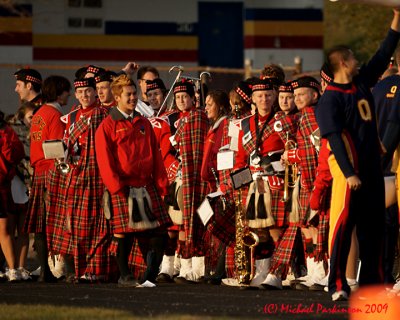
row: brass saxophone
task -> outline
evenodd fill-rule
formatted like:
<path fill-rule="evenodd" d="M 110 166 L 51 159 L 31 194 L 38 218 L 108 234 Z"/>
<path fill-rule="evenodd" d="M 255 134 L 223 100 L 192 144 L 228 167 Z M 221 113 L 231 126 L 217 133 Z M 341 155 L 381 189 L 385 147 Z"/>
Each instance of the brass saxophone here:
<path fill-rule="evenodd" d="M 286 202 L 288 201 L 290 197 L 289 188 L 294 188 L 295 186 L 298 173 L 298 169 L 296 164 L 290 164 L 290 163 L 287 158 L 285 161 L 284 188 L 284 192 L 283 197 L 280 201 Z M 289 134 L 287 131 L 287 139 L 285 143 L 285 151 L 288 151 L 297 147 L 297 145 L 295 141 L 289 139 Z"/>
<path fill-rule="evenodd" d="M 238 281 L 239 285 L 248 285 L 254 276 L 254 266 L 253 262 L 254 250 L 255 246 L 258 245 L 259 241 L 257 234 L 248 230 L 247 226 L 245 224 L 245 215 L 242 204 L 242 199 L 241 188 L 238 191 L 238 196 L 235 200 L 235 212 L 236 240 L 234 252 L 235 253 L 235 257 L 236 277 Z M 248 254 L 248 249 L 250 249 L 250 254 Z"/>

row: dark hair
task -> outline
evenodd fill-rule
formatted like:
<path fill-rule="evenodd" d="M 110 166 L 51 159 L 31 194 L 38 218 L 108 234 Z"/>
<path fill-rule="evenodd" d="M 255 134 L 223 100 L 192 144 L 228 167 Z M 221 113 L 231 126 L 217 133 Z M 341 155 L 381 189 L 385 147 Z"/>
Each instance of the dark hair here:
<path fill-rule="evenodd" d="M 71 85 L 68 79 L 62 76 L 53 75 L 48 77 L 44 80 L 42 87 L 42 90 L 43 102 L 53 102 L 57 100 L 58 96 L 59 96 L 65 91 L 69 92 L 71 89 Z"/>
<path fill-rule="evenodd" d="M 219 109 L 219 113 L 218 111 L 219 116 L 226 115 L 230 113 L 230 108 L 229 97 L 227 93 L 221 90 L 213 90 L 209 92 L 208 93 L 207 97 L 211 97 L 218 107 Z"/>
<path fill-rule="evenodd" d="M 25 68 L 17 70 L 14 74 L 17 80 L 24 82 L 24 84 L 31 83 L 33 90 L 38 93 L 40 92 L 42 84 L 42 76 L 37 70 L 29 68 Z M 27 77 L 31 77 L 33 81 L 32 81 L 28 79 L 27 81 Z"/>
<path fill-rule="evenodd" d="M 339 69 L 341 59 L 348 60 L 349 57 L 351 53 L 351 49 L 347 46 L 343 45 L 337 45 L 339 46 L 335 46 L 328 50 L 327 55 L 327 60 L 328 66 L 332 73 L 336 73 Z"/>
<path fill-rule="evenodd" d="M 158 78 L 159 78 L 159 74 L 158 70 L 154 67 L 149 65 L 141 67 L 140 67 L 137 72 L 137 80 L 141 80 L 145 73 L 150 72 L 154 74 Z"/>
<path fill-rule="evenodd" d="M 275 87 L 278 87 L 285 82 L 285 73 L 282 67 L 276 64 L 267 64 L 261 72 L 260 78 L 263 79 L 267 78 L 270 79 Z"/>
<path fill-rule="evenodd" d="M 17 111 L 15 115 L 16 119 L 21 121 L 23 120 L 28 110 L 35 110 L 36 108 L 36 104 L 30 101 L 24 101 L 20 106 Z"/>

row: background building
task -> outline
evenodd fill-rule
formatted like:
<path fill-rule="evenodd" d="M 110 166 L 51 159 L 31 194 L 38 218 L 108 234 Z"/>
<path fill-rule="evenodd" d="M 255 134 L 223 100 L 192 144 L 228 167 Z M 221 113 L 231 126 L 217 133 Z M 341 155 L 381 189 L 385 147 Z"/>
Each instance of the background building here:
<path fill-rule="evenodd" d="M 13 73 L 16 66 L 40 66 L 39 71 L 45 76 L 53 73 L 62 74 L 73 80 L 74 68 L 92 63 L 113 68 L 122 67 L 128 61 L 135 61 L 143 65 L 165 66 L 162 76 L 167 83 L 171 83 L 175 75 L 169 75 L 166 71 L 171 65 L 182 65 L 186 67 L 202 66 L 232 68 L 243 68 L 245 61 L 251 61 L 254 68 L 261 68 L 268 63 L 276 63 L 286 66 L 293 66 L 295 56 L 302 59 L 303 70 L 319 70 L 323 59 L 323 0 L 223 0 L 219 1 L 175 0 L 55 0 L 15 1 L 3 1 L 14 5 L 0 7 L 0 65 L 1 71 L 0 82 L 4 91 L 0 98 L 0 108 L 8 112 L 14 111 L 18 103 L 16 95 L 8 94 L 14 87 Z M 233 80 L 243 75 L 219 75 L 213 83 L 220 85 L 225 81 L 230 86 Z"/>

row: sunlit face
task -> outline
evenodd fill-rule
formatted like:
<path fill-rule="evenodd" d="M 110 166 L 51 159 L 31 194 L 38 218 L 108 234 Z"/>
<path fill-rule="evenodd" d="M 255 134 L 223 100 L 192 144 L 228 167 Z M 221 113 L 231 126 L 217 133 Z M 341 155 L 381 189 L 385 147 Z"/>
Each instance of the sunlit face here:
<path fill-rule="evenodd" d="M 210 96 L 207 96 L 206 99 L 205 111 L 206 111 L 208 119 L 215 121 L 217 120 L 219 116 L 220 110 L 219 106 L 215 103 L 214 99 Z"/>
<path fill-rule="evenodd" d="M 25 84 L 24 82 L 20 80 L 16 80 L 15 92 L 19 95 L 21 101 L 28 101 L 29 99 L 29 98 L 31 87 L 32 86 L 29 82 Z"/>
<path fill-rule="evenodd" d="M 77 100 L 78 100 L 82 107 L 84 109 L 88 107 L 93 104 L 96 100 L 96 92 L 94 88 L 90 87 L 80 87 L 75 90 L 75 96 Z"/>
<path fill-rule="evenodd" d="M 179 110 L 183 112 L 184 111 L 188 111 L 194 106 L 195 102 L 194 97 L 191 97 L 188 93 L 184 92 L 179 92 L 175 94 L 175 102 Z"/>
<path fill-rule="evenodd" d="M 103 81 L 96 84 L 96 88 L 97 94 L 99 99 L 102 104 L 109 104 L 113 102 L 114 100 L 114 98 L 111 91 L 110 82 L 108 81 Z"/>
<path fill-rule="evenodd" d="M 161 106 L 162 103 L 164 99 L 164 95 L 161 89 L 158 88 L 158 89 L 151 90 L 146 93 L 147 99 L 147 100 L 152 108 L 154 109 L 152 110 L 158 110 Z"/>
<path fill-rule="evenodd" d="M 68 100 L 70 95 L 70 92 L 68 91 L 64 91 L 61 95 L 57 97 L 57 102 L 62 106 L 64 106 L 68 104 Z"/>
<path fill-rule="evenodd" d="M 286 114 L 293 110 L 295 107 L 294 98 L 294 94 L 290 92 L 280 92 L 278 98 L 280 109 L 286 113 Z"/>
<path fill-rule="evenodd" d="M 25 114 L 23 119 L 23 123 L 24 123 L 26 127 L 30 128 L 31 127 L 31 123 L 33 115 L 33 110 L 31 109 L 27 109 L 26 113 Z"/>
<path fill-rule="evenodd" d="M 274 103 L 276 99 L 276 94 L 275 90 L 259 90 L 252 93 L 252 99 L 260 115 L 266 115 L 270 113 L 272 109 Z"/>
<path fill-rule="evenodd" d="M 145 94 L 146 92 L 146 88 L 147 84 L 146 81 L 151 80 L 153 80 L 157 78 L 157 76 L 153 73 L 149 71 L 143 75 L 141 79 L 138 80 L 138 82 L 142 95 L 142 99 L 146 100 L 147 98 Z"/>
<path fill-rule="evenodd" d="M 318 98 L 318 93 L 313 89 L 305 87 L 302 87 L 294 89 L 294 94 L 296 107 L 300 110 L 304 109 L 305 107 L 313 105 L 317 100 Z"/>
<path fill-rule="evenodd" d="M 116 102 L 118 103 L 118 107 L 119 109 L 127 114 L 131 114 L 134 110 L 136 107 L 138 101 L 138 97 L 136 88 L 132 85 L 133 86 L 124 86 L 121 95 L 115 97 Z"/>

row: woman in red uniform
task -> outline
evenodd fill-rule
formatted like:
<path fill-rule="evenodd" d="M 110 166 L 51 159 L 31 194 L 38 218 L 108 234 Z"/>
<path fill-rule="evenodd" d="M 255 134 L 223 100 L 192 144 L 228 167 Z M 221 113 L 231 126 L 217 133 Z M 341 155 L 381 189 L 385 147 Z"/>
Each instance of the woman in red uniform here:
<path fill-rule="evenodd" d="M 0 201 L 0 244 L 9 267 L 8 276 L 9 281 L 16 281 L 20 279 L 19 271 L 16 268 L 16 264 L 14 250 L 14 241 L 7 227 L 8 215 L 14 211 L 14 205 L 11 193 L 11 181 L 15 174 L 15 166 L 21 161 L 24 156 L 24 149 L 22 144 L 17 135 L 11 127 L 7 125 L 4 119 L 4 113 L 0 111 Z"/>
<path fill-rule="evenodd" d="M 205 109 L 207 116 L 210 121 L 212 126 L 209 130 L 205 142 L 201 173 L 201 177 L 203 181 L 207 182 L 208 186 L 208 193 L 216 192 L 219 188 L 220 183 L 219 178 L 219 174 L 217 168 L 217 154 L 222 146 L 222 142 L 224 129 L 229 123 L 228 116 L 230 112 L 230 108 L 228 95 L 224 92 L 220 90 L 216 90 L 208 93 L 206 100 Z M 211 231 L 213 223 L 209 223 L 205 234 L 206 258 L 206 265 L 207 275 L 212 270 L 215 275 L 210 279 L 211 283 L 219 283 L 225 275 L 225 244 L 218 239 Z M 212 199 L 212 204 L 214 211 L 224 211 L 225 209 L 222 203 L 226 200 L 222 197 Z M 219 214 L 224 214 L 220 212 Z"/>

